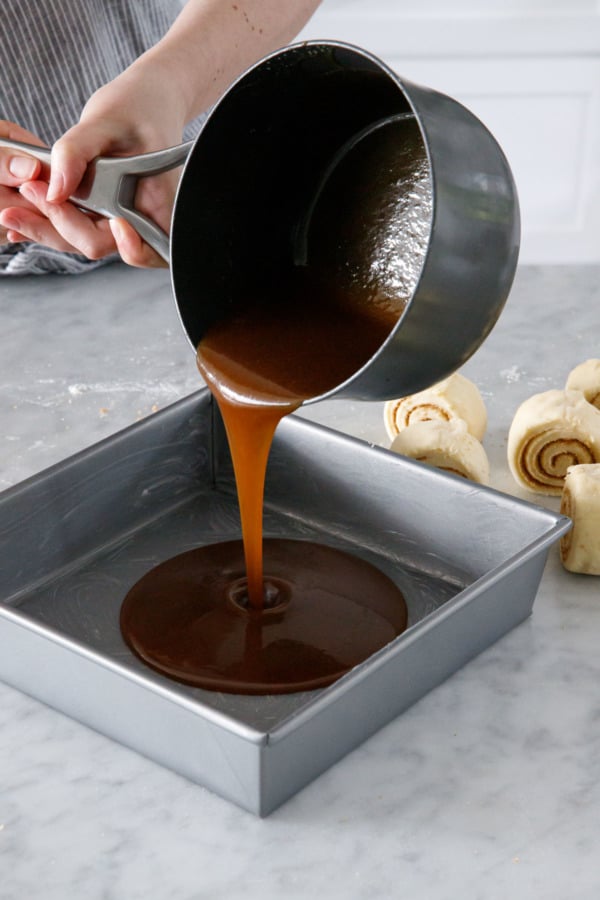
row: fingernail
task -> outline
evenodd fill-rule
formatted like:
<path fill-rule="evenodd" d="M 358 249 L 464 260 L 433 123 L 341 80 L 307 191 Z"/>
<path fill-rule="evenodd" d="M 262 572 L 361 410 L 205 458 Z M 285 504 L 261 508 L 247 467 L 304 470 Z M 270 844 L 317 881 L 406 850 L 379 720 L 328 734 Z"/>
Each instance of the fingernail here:
<path fill-rule="evenodd" d="M 1 223 L 4 228 L 8 231 L 19 231 L 20 223 L 13 213 L 4 211 L 1 218 Z"/>
<path fill-rule="evenodd" d="M 50 203 L 61 197 L 64 189 L 64 176 L 59 172 L 52 172 L 46 198 Z"/>
<path fill-rule="evenodd" d="M 11 158 L 8 165 L 10 173 L 16 178 L 26 180 L 34 178 L 37 170 L 37 161 L 29 157 L 21 157 L 17 156 Z"/>
<path fill-rule="evenodd" d="M 110 218 L 109 221 L 109 225 L 112 232 L 114 238 L 118 241 L 122 239 L 124 235 L 123 229 L 120 220 L 116 218 Z"/>

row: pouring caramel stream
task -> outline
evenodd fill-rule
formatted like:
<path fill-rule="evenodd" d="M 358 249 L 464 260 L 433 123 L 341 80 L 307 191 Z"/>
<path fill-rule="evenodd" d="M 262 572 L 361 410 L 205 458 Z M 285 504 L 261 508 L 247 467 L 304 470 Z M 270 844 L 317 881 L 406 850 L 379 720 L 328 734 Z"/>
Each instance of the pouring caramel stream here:
<path fill-rule="evenodd" d="M 239 503 L 243 540 L 203 546 L 166 561 L 144 576 L 128 593 L 121 610 L 121 629 L 126 642 L 145 663 L 172 678 L 207 689 L 239 693 L 280 693 L 325 687 L 388 643 L 406 628 L 407 608 L 399 588 L 385 575 L 363 559 L 330 547 L 303 541 L 263 537 L 263 497 L 267 464 L 273 436 L 280 420 L 306 401 L 332 391 L 360 370 L 380 348 L 399 319 L 418 273 L 426 241 L 426 229 L 414 229 L 425 186 L 425 156 L 416 124 L 409 133 L 405 122 L 403 150 L 398 154 L 398 123 L 394 123 L 386 145 L 379 130 L 376 147 L 363 143 L 353 150 L 354 168 L 339 166 L 323 192 L 311 226 L 315 249 L 313 265 L 290 265 L 289 271 L 274 273 L 273 287 L 253 292 L 224 311 L 221 319 L 208 328 L 197 350 L 197 364 L 221 411 L 232 456 Z M 356 189 L 365 165 L 359 154 L 372 153 L 382 181 L 369 189 L 354 210 L 344 205 Z M 321 259 L 320 252 L 341 215 L 344 224 L 334 260 Z M 348 265 L 344 247 L 357 245 L 356 233 L 364 234 L 365 258 Z M 395 250 L 404 238 L 409 251 L 406 258 L 399 258 Z"/>
<path fill-rule="evenodd" d="M 243 311 L 214 326 L 198 347 L 197 360 L 199 370 L 217 400 L 225 425 L 234 467 L 244 542 L 249 604 L 255 611 L 263 607 L 262 524 L 264 483 L 270 447 L 279 421 L 311 397 L 326 392 L 348 378 L 373 354 L 391 328 L 389 312 L 368 316 L 349 315 L 330 299 L 330 292 L 324 296 L 298 289 L 298 283 L 305 278 L 296 278 L 296 292 L 288 291 L 287 304 L 278 306 L 263 301 L 245 306 Z"/>
<path fill-rule="evenodd" d="M 397 585 L 368 562 L 331 547 L 307 542 L 263 537 L 263 498 L 266 470 L 272 439 L 279 421 L 309 397 L 325 392 L 350 376 L 375 351 L 390 330 L 389 315 L 349 315 L 328 298 L 313 292 L 311 303 L 289 302 L 282 308 L 262 299 L 213 327 L 198 347 L 198 366 L 221 409 L 232 457 L 239 503 L 243 541 L 208 545 L 166 561 L 141 579 L 127 595 L 121 611 L 121 628 L 130 647 L 147 663 L 170 677 L 205 688 L 237 693 L 279 693 L 317 688 L 327 685 L 386 644 L 406 627 L 406 606 Z"/>

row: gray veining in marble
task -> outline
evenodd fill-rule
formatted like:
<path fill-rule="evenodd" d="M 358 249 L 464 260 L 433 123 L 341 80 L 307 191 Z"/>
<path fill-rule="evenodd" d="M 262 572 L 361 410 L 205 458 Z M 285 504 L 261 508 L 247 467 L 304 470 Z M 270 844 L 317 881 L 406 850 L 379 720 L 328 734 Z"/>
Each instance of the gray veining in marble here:
<path fill-rule="evenodd" d="M 597 900 L 600 891 L 600 579 L 567 574 L 552 551 L 531 618 L 266 819 L 260 820 L 4 685 L 0 685 L 0 900 L 220 900 L 325 897 L 335 900 L 457 900 Z M 0 487 L 9 486 L 198 388 L 193 355 L 179 327 L 166 273 L 136 271 L 117 265 L 77 278 L 0 280 L 2 351 L 0 358 Z M 488 407 L 489 425 L 485 441 L 495 487 L 535 501 L 512 482 L 505 459 L 507 433 L 514 410 L 530 393 L 562 386 L 570 368 L 589 357 L 600 356 L 600 268 L 520 268 L 509 303 L 494 331 L 463 371 L 479 384 Z M 329 401 L 302 413 L 377 444 L 387 444 L 380 404 Z M 557 500 L 541 498 L 537 501 L 556 510 Z"/>

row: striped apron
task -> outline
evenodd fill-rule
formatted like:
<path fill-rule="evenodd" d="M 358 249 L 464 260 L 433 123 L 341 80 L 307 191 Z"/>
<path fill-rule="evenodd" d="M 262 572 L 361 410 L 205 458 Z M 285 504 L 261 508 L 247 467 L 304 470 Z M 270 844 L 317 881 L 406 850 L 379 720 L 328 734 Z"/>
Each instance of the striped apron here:
<path fill-rule="evenodd" d="M 181 9 L 184 0 L 1 0 L 0 27 L 0 118 L 12 121 L 26 128 L 50 145 L 78 120 L 83 107 L 95 90 L 115 77 L 164 35 Z M 52 250 L 33 243 L 0 245 L 0 275 L 60 273 L 76 273 L 89 270 L 105 261 L 90 261 L 81 256 Z M 186 130 L 186 138 L 194 137 L 200 127 L 197 121 Z"/>

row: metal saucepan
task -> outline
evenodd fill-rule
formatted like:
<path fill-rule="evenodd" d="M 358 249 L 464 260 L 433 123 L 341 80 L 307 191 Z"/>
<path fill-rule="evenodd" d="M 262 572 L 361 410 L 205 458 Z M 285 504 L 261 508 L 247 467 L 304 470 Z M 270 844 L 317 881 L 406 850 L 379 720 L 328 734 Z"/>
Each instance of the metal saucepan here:
<path fill-rule="evenodd" d="M 318 41 L 292 45 L 269 56 L 245 72 L 214 106 L 194 143 L 137 158 L 97 160 L 74 202 L 105 215 L 124 215 L 165 259 L 169 257 L 167 236 L 132 209 L 137 176 L 166 170 L 186 159 L 176 198 L 171 228 L 170 255 L 173 290 L 183 326 L 195 350 L 207 329 L 254 288 L 271 282 L 292 265 L 304 266 L 315 258 L 340 286 L 360 284 L 366 294 L 397 309 L 397 322 L 388 338 L 365 366 L 327 395 L 383 400 L 421 390 L 459 368 L 481 344 L 498 318 L 510 290 L 518 258 L 519 212 L 515 185 L 507 160 L 493 136 L 471 112 L 449 97 L 403 80 L 369 52 L 343 43 Z"/>
<path fill-rule="evenodd" d="M 152 220 L 137 210 L 134 205 L 138 179 L 150 175 L 156 175 L 181 165 L 186 160 L 193 145 L 191 141 L 180 145 L 151 153 L 127 157 L 99 157 L 90 164 L 76 192 L 70 199 L 83 210 L 104 216 L 125 218 L 150 245 L 168 262 L 170 258 L 170 237 Z M 0 138 L 0 148 L 13 149 L 27 153 L 42 162 L 48 176 L 51 154 L 49 149 L 22 142 Z"/>

